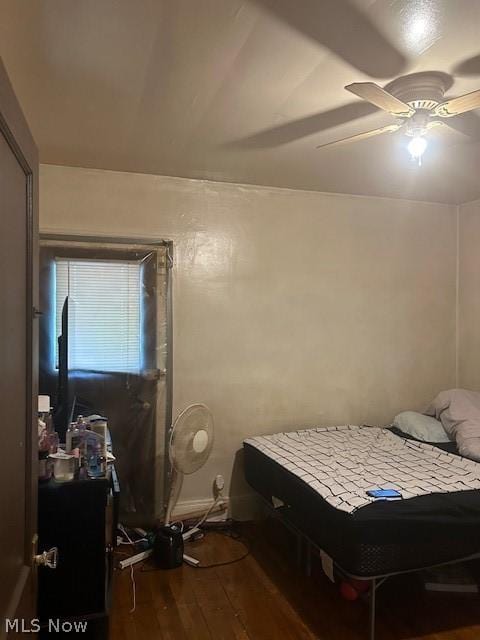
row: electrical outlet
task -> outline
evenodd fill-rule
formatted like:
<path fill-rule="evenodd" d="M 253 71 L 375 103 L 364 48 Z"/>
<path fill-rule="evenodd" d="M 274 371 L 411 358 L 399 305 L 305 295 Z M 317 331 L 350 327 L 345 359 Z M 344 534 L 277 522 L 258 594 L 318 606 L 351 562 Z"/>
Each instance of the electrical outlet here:
<path fill-rule="evenodd" d="M 225 485 L 225 481 L 223 476 L 219 474 L 215 477 L 214 486 L 214 487 L 217 493 L 220 493 L 223 489 Z"/>

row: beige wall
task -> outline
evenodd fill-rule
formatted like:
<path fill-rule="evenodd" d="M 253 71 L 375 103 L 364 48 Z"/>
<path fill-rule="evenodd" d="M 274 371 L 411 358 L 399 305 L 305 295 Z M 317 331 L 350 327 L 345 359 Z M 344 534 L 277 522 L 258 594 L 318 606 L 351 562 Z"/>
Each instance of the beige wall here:
<path fill-rule="evenodd" d="M 480 391 L 480 253 L 479 249 L 480 227 L 480 200 L 459 206 L 459 311 L 458 334 L 459 345 L 458 354 L 458 378 L 459 386 Z"/>
<path fill-rule="evenodd" d="M 254 187 L 171 178 L 51 166 L 41 166 L 41 226 L 43 231 L 172 239 L 175 245 L 174 292 L 174 412 L 194 401 L 206 402 L 215 413 L 216 441 L 210 461 L 200 473 L 186 482 L 182 500 L 207 498 L 214 475 L 222 472 L 229 483 L 234 457 L 246 436 L 305 426 L 345 423 L 387 424 L 400 409 L 422 409 L 438 391 L 455 384 L 456 209 L 446 205 Z M 242 496 L 248 492 L 237 469 L 232 482 L 232 495 Z"/>

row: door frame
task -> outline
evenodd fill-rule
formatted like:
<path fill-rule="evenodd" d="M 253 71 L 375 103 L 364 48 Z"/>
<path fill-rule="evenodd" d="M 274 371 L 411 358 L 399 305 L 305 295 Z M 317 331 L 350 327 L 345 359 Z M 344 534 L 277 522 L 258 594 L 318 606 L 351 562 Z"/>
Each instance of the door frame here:
<path fill-rule="evenodd" d="M 162 458 L 164 462 L 162 477 L 156 476 L 155 487 L 154 507 L 159 510 L 155 514 L 156 518 L 162 519 L 165 515 L 171 488 L 173 469 L 168 453 L 173 425 L 173 290 L 174 245 L 173 240 L 129 236 L 92 235 L 81 233 L 76 234 L 53 232 L 40 232 L 39 237 L 39 247 L 59 248 L 59 255 L 68 256 L 77 250 L 94 251 L 98 246 L 98 251 L 121 251 L 129 252 L 133 251 L 146 252 L 155 251 L 161 247 L 165 248 L 165 263 L 156 267 L 163 270 L 165 282 L 165 313 L 166 325 L 165 330 L 166 352 L 165 362 L 166 366 L 165 381 L 165 404 L 163 413 L 164 419 L 164 434 L 163 441 L 157 440 L 157 446 L 162 452 Z M 158 418 L 157 416 L 156 439 L 158 436 Z M 40 366 L 43 361 L 40 356 Z M 42 277 L 40 273 L 39 283 Z"/>
<path fill-rule="evenodd" d="M 38 312 L 38 151 L 1 59 L 0 57 L 0 131 L 26 176 L 26 205 L 25 220 L 27 227 L 27 242 L 26 253 L 27 257 L 26 308 L 26 370 L 27 374 L 25 382 L 26 404 L 25 429 L 25 521 L 26 528 L 25 535 L 24 563 L 16 586 L 7 607 L 6 617 L 23 617 L 28 620 L 34 618 L 36 613 L 36 576 L 33 558 L 34 553 L 37 527 L 38 439 L 37 415 L 38 411 L 38 330 L 36 319 Z M 6 635 L 6 626 L 3 620 L 0 632 L 0 639 Z"/>

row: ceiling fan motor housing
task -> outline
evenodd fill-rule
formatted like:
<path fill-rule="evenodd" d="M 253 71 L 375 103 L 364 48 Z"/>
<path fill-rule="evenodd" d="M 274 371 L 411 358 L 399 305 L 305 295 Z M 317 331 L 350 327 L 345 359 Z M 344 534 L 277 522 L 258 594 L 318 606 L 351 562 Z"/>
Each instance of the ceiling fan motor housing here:
<path fill-rule="evenodd" d="M 387 85 L 386 89 L 395 96 L 416 110 L 422 112 L 429 112 L 442 102 L 446 92 L 452 85 L 452 78 L 446 74 L 439 72 L 420 72 L 399 78 Z"/>

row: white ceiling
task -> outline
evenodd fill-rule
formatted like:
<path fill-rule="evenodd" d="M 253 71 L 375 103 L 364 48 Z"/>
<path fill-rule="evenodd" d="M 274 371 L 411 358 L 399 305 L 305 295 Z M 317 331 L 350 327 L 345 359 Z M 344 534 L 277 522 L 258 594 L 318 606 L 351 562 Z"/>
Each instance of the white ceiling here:
<path fill-rule="evenodd" d="M 42 162 L 345 193 L 400 197 L 457 203 L 480 198 L 480 110 L 468 116 L 467 124 L 477 133 L 476 140 L 455 132 L 433 134 L 421 168 L 409 162 L 403 134 L 391 134 L 341 147 L 316 150 L 316 145 L 393 122 L 387 113 L 372 110 L 342 87 L 350 82 L 374 80 L 383 86 L 397 76 L 434 69 L 452 74 L 454 83 L 447 95 L 457 95 L 480 88 L 480 0 L 288 0 L 1 0 L 0 51 L 37 142 Z M 282 130 L 281 126 L 297 120 L 295 125 Z M 275 126 L 280 128 L 255 136 Z"/>

